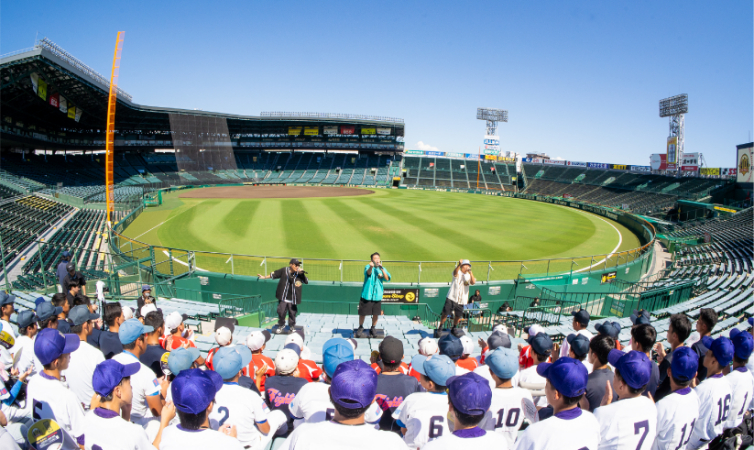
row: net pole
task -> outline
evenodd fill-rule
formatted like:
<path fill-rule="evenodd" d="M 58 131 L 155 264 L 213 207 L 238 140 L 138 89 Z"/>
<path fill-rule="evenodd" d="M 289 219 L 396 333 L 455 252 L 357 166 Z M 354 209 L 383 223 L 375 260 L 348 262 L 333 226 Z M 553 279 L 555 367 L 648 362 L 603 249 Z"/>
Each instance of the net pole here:
<path fill-rule="evenodd" d="M 106 195 L 107 223 L 111 225 L 111 214 L 114 209 L 114 181 L 113 170 L 114 148 L 115 114 L 117 99 L 117 87 L 121 54 L 125 32 L 119 31 L 117 34 L 110 83 L 108 99 L 107 126 L 106 133 L 106 162 L 105 166 L 106 182 L 105 180 Z"/>
<path fill-rule="evenodd" d="M 481 168 L 481 161 L 480 163 L 481 155 L 481 150 L 479 146 L 478 149 L 478 168 L 476 184 L 476 188 L 478 191 L 479 187 L 479 179 Z"/>

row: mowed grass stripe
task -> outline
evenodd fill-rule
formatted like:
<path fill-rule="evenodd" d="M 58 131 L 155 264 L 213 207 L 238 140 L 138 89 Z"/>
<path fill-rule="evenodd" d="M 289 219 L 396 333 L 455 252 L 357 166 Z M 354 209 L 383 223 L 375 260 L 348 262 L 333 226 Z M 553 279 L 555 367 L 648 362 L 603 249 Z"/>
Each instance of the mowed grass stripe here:
<path fill-rule="evenodd" d="M 260 201 L 258 200 L 246 200 L 242 201 L 239 201 L 226 215 L 223 220 L 223 226 L 226 229 L 236 237 L 242 239 L 248 236 L 250 227 L 253 219 L 259 207 Z"/>
<path fill-rule="evenodd" d="M 191 224 L 196 216 L 202 218 L 203 214 L 202 204 L 179 213 L 182 217 L 169 221 L 158 229 L 159 240 L 166 246 L 190 250 L 200 250 L 213 251 L 214 245 L 207 241 L 193 234 L 191 230 Z"/>
<path fill-rule="evenodd" d="M 290 254 L 299 254 L 302 248 L 306 248 L 306 255 L 310 257 L 325 258 L 337 258 L 337 253 L 318 223 L 311 216 L 301 200 L 287 200 L 282 202 L 282 220 L 285 233 L 286 242 L 289 249 L 299 249 L 298 251 Z"/>

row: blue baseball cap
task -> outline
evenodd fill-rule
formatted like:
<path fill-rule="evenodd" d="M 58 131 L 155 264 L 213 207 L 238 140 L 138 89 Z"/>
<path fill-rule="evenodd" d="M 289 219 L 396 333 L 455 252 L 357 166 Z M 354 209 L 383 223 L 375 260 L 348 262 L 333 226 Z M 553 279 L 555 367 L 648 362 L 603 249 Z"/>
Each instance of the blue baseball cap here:
<path fill-rule="evenodd" d="M 229 346 L 221 347 L 215 354 L 213 358 L 213 369 L 225 380 L 233 379 L 243 368 L 248 366 L 252 359 L 252 352 L 244 345 L 240 346 Z"/>
<path fill-rule="evenodd" d="M 200 369 L 191 369 L 183 371 L 177 375 L 171 384 L 171 388 L 172 398 L 177 410 L 187 413 L 194 414 L 199 414 L 206 410 L 214 400 L 217 392 L 223 387 L 223 379 L 217 372 L 209 370 L 205 371 Z"/>
<path fill-rule="evenodd" d="M 145 284 L 146 285 L 142 285 L 142 292 L 149 290 L 151 291 L 151 287 L 150 286 Z"/>
<path fill-rule="evenodd" d="M 471 415 L 480 415 L 485 414 L 491 405 L 492 392 L 489 383 L 486 379 L 475 373 L 470 372 L 461 376 L 453 376 L 447 381 L 448 394 L 454 409 L 464 414 Z"/>
<path fill-rule="evenodd" d="M 463 352 L 463 345 L 460 339 L 451 333 L 448 333 L 440 338 L 438 342 L 439 353 L 448 357 L 453 361 L 458 360 L 462 356 Z"/>
<path fill-rule="evenodd" d="M 80 340 L 78 336 L 73 334 L 69 334 L 65 335 L 56 329 L 50 328 L 45 328 L 37 334 L 34 344 L 34 351 L 41 364 L 45 365 L 49 364 L 64 354 L 71 353 L 80 347 Z"/>
<path fill-rule="evenodd" d="M 609 352 L 608 357 L 609 363 L 619 371 L 622 378 L 630 388 L 639 389 L 647 385 L 651 377 L 652 367 L 651 362 L 645 353 L 633 350 L 627 353 L 614 349 Z"/>
<path fill-rule="evenodd" d="M 588 371 L 581 361 L 568 357 L 561 357 L 554 363 L 542 363 L 536 366 L 537 373 L 541 376 L 549 380 L 554 389 L 567 397 L 576 397 L 585 393 L 588 380 Z"/>
<path fill-rule="evenodd" d="M 118 335 L 120 340 L 123 345 L 131 344 L 144 334 L 155 330 L 152 326 L 142 324 L 138 319 L 129 319 L 121 324 L 118 331 Z"/>
<path fill-rule="evenodd" d="M 651 319 L 649 311 L 642 309 L 634 310 L 633 314 L 630 317 L 631 322 L 635 325 L 646 324 L 651 324 Z"/>
<path fill-rule="evenodd" d="M 37 305 L 36 310 L 38 321 L 42 322 L 47 320 L 54 316 L 56 316 L 63 311 L 63 307 L 55 307 L 51 302 L 43 301 Z"/>
<path fill-rule="evenodd" d="M 711 350 L 714 356 L 720 365 L 724 367 L 730 364 L 733 358 L 735 350 L 732 341 L 728 338 L 721 336 L 714 340 L 708 336 L 704 336 L 701 340 L 702 344 L 710 350 Z"/>
<path fill-rule="evenodd" d="M 552 351 L 553 347 L 553 343 L 551 339 L 547 333 L 541 332 L 532 337 L 529 337 L 527 342 L 530 344 L 533 351 L 538 354 L 541 355 L 549 356 Z"/>
<path fill-rule="evenodd" d="M 358 409 L 368 407 L 373 401 L 376 394 L 378 374 L 373 370 L 369 364 L 360 359 L 350 360 L 339 364 L 332 378 L 330 393 L 333 402 L 346 409 Z"/>
<path fill-rule="evenodd" d="M 499 347 L 485 356 L 485 363 L 489 368 L 491 372 L 501 379 L 512 379 L 518 371 L 519 367 L 518 355 L 518 351 L 509 348 Z"/>
<path fill-rule="evenodd" d="M 18 328 L 24 328 L 29 326 L 36 322 L 37 318 L 35 312 L 31 310 L 25 310 L 18 313 L 16 321 L 17 321 Z"/>
<path fill-rule="evenodd" d="M 447 355 L 438 355 L 426 356 L 418 354 L 411 361 L 412 368 L 432 381 L 439 386 L 447 386 L 447 380 L 455 375 L 455 364 Z"/>
<path fill-rule="evenodd" d="M 595 326 L 595 329 L 599 334 L 611 337 L 617 340 L 619 336 L 621 328 L 620 324 L 616 322 L 604 322 Z"/>
<path fill-rule="evenodd" d="M 41 303 L 45 302 L 45 301 L 44 297 L 40 296 L 35 299 L 35 310 Z"/>
<path fill-rule="evenodd" d="M 671 371 L 673 378 L 682 381 L 688 381 L 694 378 L 698 370 L 698 366 L 699 358 L 696 352 L 692 349 L 688 347 L 679 347 L 672 352 Z"/>
<path fill-rule="evenodd" d="M 176 375 L 191 368 L 194 362 L 200 355 L 200 351 L 194 347 L 183 348 L 182 346 L 169 352 L 168 361 L 168 368 L 172 374 Z"/>
<path fill-rule="evenodd" d="M 580 309 L 579 311 L 573 311 L 571 314 L 577 322 L 583 325 L 584 326 L 588 326 L 590 320 L 590 316 L 589 312 L 584 309 Z"/>
<path fill-rule="evenodd" d="M 67 258 L 70 257 L 70 252 L 66 250 L 62 252 L 61 255 L 63 258 Z"/>
<path fill-rule="evenodd" d="M 334 375 L 338 366 L 344 362 L 354 360 L 354 352 L 353 347 L 349 342 L 342 338 L 334 338 L 325 342 L 323 349 L 323 367 L 326 374 L 331 380 Z"/>
<path fill-rule="evenodd" d="M 16 297 L 7 293 L 3 291 L 0 291 L 0 307 L 5 305 L 12 304 L 15 302 Z"/>
<path fill-rule="evenodd" d="M 98 364 L 95 368 L 92 378 L 92 386 L 94 391 L 98 394 L 104 397 L 110 394 L 116 386 L 118 386 L 123 378 L 129 377 L 137 373 L 140 368 L 140 363 L 136 362 L 130 364 L 124 365 L 113 359 L 109 359 Z"/>
<path fill-rule="evenodd" d="M 578 358 L 587 354 L 589 350 L 590 341 L 587 337 L 581 334 L 569 334 L 566 339 L 571 349 Z"/>
<path fill-rule="evenodd" d="M 754 349 L 754 340 L 751 334 L 746 331 L 740 331 L 736 328 L 733 328 L 730 332 L 730 338 L 735 350 L 735 356 L 743 360 L 749 359 Z"/>
<path fill-rule="evenodd" d="M 94 320 L 98 319 L 101 315 L 95 313 L 91 313 L 86 305 L 81 304 L 74 307 L 69 311 L 68 318 L 72 321 L 74 326 L 79 326 L 90 320 Z"/>

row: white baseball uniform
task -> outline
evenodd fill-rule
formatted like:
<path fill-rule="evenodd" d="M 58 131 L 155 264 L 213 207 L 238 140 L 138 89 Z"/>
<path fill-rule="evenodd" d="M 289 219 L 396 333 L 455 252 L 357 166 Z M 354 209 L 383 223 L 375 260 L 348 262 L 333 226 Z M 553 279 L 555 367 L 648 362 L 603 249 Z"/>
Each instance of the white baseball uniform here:
<path fill-rule="evenodd" d="M 730 383 L 732 395 L 731 409 L 724 427 L 725 429 L 738 427 L 742 423 L 745 412 L 754 406 L 754 378 L 744 366 L 731 371 L 725 378 Z"/>
<path fill-rule="evenodd" d="M 34 345 L 35 339 L 29 337 L 21 334 L 16 341 L 14 347 L 12 347 L 11 352 L 15 358 L 20 351 L 20 354 L 16 362 L 13 367 L 17 369 L 22 373 L 25 372 L 28 368 L 36 363 L 41 365 L 35 365 L 32 375 L 43 369 L 42 366 L 38 361 L 34 353 Z"/>
<path fill-rule="evenodd" d="M 657 435 L 652 450 L 685 450 L 690 439 L 694 425 L 699 415 L 699 400 L 697 395 L 692 389 L 687 387 L 676 391 L 666 396 L 656 403 L 657 415 Z"/>
<path fill-rule="evenodd" d="M 222 388 L 216 393 L 214 407 L 209 415 L 211 428 L 216 430 L 225 424 L 237 426 L 237 439 L 244 447 L 248 446 L 253 449 L 262 448 L 262 441 L 268 442 L 282 423 L 287 419 L 283 417 L 267 435 L 263 435 L 258 429 L 256 425 L 266 423 L 270 414 L 269 408 L 259 394 L 241 386 L 236 383 L 225 382 Z"/>
<path fill-rule="evenodd" d="M 170 425 L 163 430 L 159 450 L 203 450 L 212 449 L 235 450 L 244 450 L 243 445 L 235 438 L 218 431 L 210 429 L 190 430 L 186 430 L 180 425 Z"/>
<path fill-rule="evenodd" d="M 85 443 L 86 450 L 93 450 L 96 446 L 101 449 L 124 450 L 146 450 L 154 448 L 148 438 L 145 430 L 140 426 L 125 420 L 116 412 L 100 408 L 96 408 L 87 413 L 84 420 L 84 429 L 86 438 Z"/>
<path fill-rule="evenodd" d="M 453 450 L 466 449 L 485 450 L 489 449 L 500 450 L 512 449 L 504 435 L 488 431 L 484 435 L 476 437 L 460 437 L 452 433 L 449 433 L 428 443 L 421 450 Z"/>
<path fill-rule="evenodd" d="M 722 374 L 718 374 L 714 376 L 705 378 L 695 389 L 698 396 L 700 404 L 699 417 L 694 426 L 691 440 L 688 444 L 687 449 L 694 450 L 706 446 L 708 442 L 715 438 L 723 432 L 725 422 L 731 413 L 730 408 L 732 400 L 732 394 L 729 382 L 724 378 Z"/>
<path fill-rule="evenodd" d="M 541 385 L 543 391 L 547 380 L 537 373 L 537 366 L 535 365 L 519 372 L 520 374 L 519 381 L 519 385 Z M 544 407 L 549 406 L 545 395 L 540 396 L 533 396 L 533 400 L 536 407 Z"/>
<path fill-rule="evenodd" d="M 140 362 L 137 357 L 125 349 L 124 351 L 112 357 L 112 359 L 124 365 L 131 364 L 135 362 L 140 363 L 140 370 L 130 378 L 133 394 L 131 417 L 131 421 L 138 424 L 142 424 L 147 420 L 154 417 L 147 403 L 147 397 L 160 394 L 160 383 L 155 377 L 154 371 L 147 366 Z"/>
<path fill-rule="evenodd" d="M 68 369 L 62 372 L 71 391 L 75 393 L 80 402 L 88 409 L 94 392 L 92 385 L 92 379 L 95 368 L 100 363 L 105 361 L 104 355 L 100 350 L 89 344 L 85 341 L 81 341 L 79 348 L 72 352 Z"/>
<path fill-rule="evenodd" d="M 446 393 L 418 392 L 409 395 L 393 414 L 393 418 L 397 420 L 399 426 L 407 429 L 403 439 L 406 445 L 413 449 L 420 448 L 428 442 L 450 432 L 447 416 L 449 408 L 448 397 Z"/>
<path fill-rule="evenodd" d="M 329 391 L 330 385 L 323 382 L 312 382 L 303 386 L 289 406 L 289 410 L 294 417 L 294 427 L 298 427 L 304 423 L 317 423 L 331 420 L 335 410 L 329 396 Z M 382 409 L 375 401 L 368 409 L 365 414 L 365 421 L 369 424 L 377 426 L 383 414 Z"/>
<path fill-rule="evenodd" d="M 517 440 L 515 444 L 515 450 L 548 450 L 552 449 L 565 450 L 597 450 L 600 438 L 599 423 L 592 413 L 576 408 L 578 416 L 571 418 L 561 418 L 557 414 L 545 420 L 530 425 Z"/>
<path fill-rule="evenodd" d="M 490 383 L 490 387 L 492 390 L 496 389 L 496 385 L 491 376 L 489 366 L 485 365 L 480 365 L 482 366 L 477 367 L 473 372 L 483 377 Z M 511 383 L 513 387 L 518 387 L 520 375 L 520 371 L 517 371 L 513 378 L 511 379 Z"/>
<path fill-rule="evenodd" d="M 657 412 L 654 402 L 643 396 L 619 400 L 605 406 L 595 409 L 594 414 L 600 425 L 600 439 L 599 450 L 650 450 L 656 437 L 657 431 Z"/>
<path fill-rule="evenodd" d="M 378 430 L 368 424 L 354 426 L 343 425 L 333 421 L 316 423 L 306 423 L 295 429 L 277 450 L 350 450 L 356 448 L 363 450 L 405 449 L 405 445 L 397 434 L 387 431 Z"/>
<path fill-rule="evenodd" d="M 501 434 L 505 437 L 509 448 L 512 448 L 516 439 L 519 430 L 523 424 L 524 418 L 524 412 L 522 408 L 522 399 L 526 398 L 530 401 L 533 401 L 530 391 L 520 388 L 511 388 L 509 389 L 493 389 L 490 409 L 489 409 L 480 425 L 481 428 Z"/>
<path fill-rule="evenodd" d="M 27 386 L 27 407 L 31 408 L 33 420 L 54 419 L 67 435 L 62 450 L 78 450 L 74 443 L 84 444 L 84 411 L 75 394 L 67 388 L 63 382 L 42 372 L 32 377 Z"/>

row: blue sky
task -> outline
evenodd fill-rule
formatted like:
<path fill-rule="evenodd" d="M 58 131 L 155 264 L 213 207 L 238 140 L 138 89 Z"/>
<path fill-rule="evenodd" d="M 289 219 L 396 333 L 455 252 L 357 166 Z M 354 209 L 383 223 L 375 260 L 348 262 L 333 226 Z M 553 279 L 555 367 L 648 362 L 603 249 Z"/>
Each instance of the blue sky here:
<path fill-rule="evenodd" d="M 735 145 L 750 141 L 754 122 L 752 1 L 505 1 L 261 2 L 79 1 L 5 1 L 0 6 L 0 54 L 32 46 L 36 35 L 46 36 L 101 73 L 109 76 L 116 31 L 126 31 L 119 83 L 138 103 L 254 115 L 262 111 L 303 111 L 372 114 L 405 118 L 406 148 L 475 153 L 483 140 L 484 124 L 474 118 L 478 106 L 509 109 L 510 122 L 499 127 L 502 150 L 544 153 L 571 160 L 648 165 L 649 154 L 664 152 L 668 121 L 658 117 L 658 99 L 688 92 L 690 113 L 686 116 L 686 151 L 703 153 L 709 167 L 734 167 Z"/>

